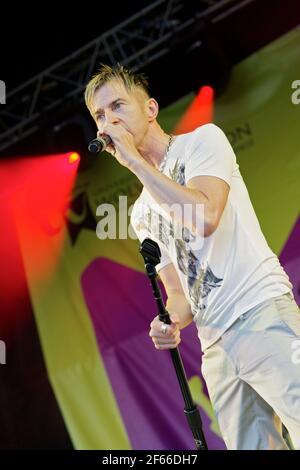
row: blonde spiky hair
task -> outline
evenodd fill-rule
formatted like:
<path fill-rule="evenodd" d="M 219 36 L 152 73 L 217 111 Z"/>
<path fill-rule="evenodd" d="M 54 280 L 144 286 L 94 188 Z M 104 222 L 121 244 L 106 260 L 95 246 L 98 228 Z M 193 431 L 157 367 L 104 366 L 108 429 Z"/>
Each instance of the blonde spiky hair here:
<path fill-rule="evenodd" d="M 136 87 L 144 91 L 148 97 L 150 97 L 147 79 L 143 73 L 137 74 L 129 69 L 119 64 L 112 67 L 101 63 L 101 67 L 88 83 L 86 87 L 84 96 L 86 105 L 92 115 L 93 115 L 93 98 L 96 91 L 102 86 L 112 80 L 116 79 L 122 82 L 129 93 Z"/>

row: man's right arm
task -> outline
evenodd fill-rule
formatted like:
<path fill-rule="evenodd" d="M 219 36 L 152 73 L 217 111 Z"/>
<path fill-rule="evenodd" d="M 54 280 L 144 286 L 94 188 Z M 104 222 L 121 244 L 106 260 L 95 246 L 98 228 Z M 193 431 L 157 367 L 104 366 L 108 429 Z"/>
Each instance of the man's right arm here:
<path fill-rule="evenodd" d="M 154 318 L 151 324 L 151 328 L 149 333 L 157 349 L 168 349 L 175 348 L 180 342 L 180 330 L 186 327 L 192 322 L 193 318 L 190 305 L 185 296 L 179 277 L 173 264 L 171 263 L 159 270 L 159 275 L 164 285 L 167 295 L 167 299 L 166 308 L 170 315 L 171 320 L 171 324 L 167 326 L 166 334 L 162 332 L 161 327 L 164 323 L 159 320 L 158 316 Z"/>

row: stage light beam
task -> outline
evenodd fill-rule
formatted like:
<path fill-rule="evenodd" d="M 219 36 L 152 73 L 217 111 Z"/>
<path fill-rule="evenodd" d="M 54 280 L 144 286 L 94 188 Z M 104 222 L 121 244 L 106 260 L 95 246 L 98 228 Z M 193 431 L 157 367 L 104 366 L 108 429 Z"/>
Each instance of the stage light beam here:
<path fill-rule="evenodd" d="M 202 125 L 213 121 L 214 99 L 214 89 L 210 86 L 202 86 L 194 100 L 192 102 L 187 110 L 180 120 L 175 129 L 173 133 L 178 134 L 190 132 Z"/>

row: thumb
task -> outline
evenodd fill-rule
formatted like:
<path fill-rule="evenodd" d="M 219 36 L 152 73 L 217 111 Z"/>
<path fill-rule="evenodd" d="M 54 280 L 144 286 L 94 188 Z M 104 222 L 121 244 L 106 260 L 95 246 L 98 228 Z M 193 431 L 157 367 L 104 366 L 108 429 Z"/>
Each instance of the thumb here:
<path fill-rule="evenodd" d="M 172 322 L 173 323 L 177 325 L 180 323 L 180 320 L 178 315 L 176 314 L 172 314 L 171 313 L 170 318 Z"/>

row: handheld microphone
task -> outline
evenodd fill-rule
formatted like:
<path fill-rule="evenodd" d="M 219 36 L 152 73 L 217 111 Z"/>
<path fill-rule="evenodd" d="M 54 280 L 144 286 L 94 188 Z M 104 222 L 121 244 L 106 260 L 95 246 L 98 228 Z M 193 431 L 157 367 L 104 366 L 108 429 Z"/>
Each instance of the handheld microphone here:
<path fill-rule="evenodd" d="M 88 148 L 89 152 L 94 153 L 99 153 L 104 151 L 108 145 L 112 143 L 112 142 L 111 138 L 107 135 L 103 135 L 103 136 L 94 139 L 89 143 Z"/>

